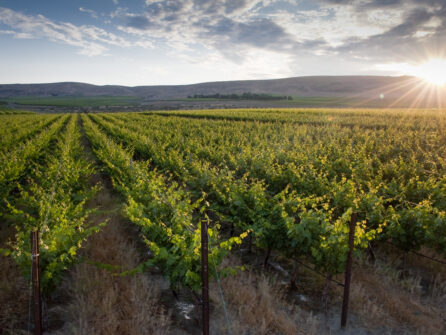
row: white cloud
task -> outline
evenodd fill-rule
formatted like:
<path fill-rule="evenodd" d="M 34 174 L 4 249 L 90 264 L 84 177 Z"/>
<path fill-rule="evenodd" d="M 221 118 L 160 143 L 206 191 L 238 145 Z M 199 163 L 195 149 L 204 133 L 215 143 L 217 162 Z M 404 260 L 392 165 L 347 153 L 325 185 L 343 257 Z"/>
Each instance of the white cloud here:
<path fill-rule="evenodd" d="M 300 7 L 301 1 L 283 0 L 223 0 L 219 1 L 203 0 L 199 1 L 187 0 L 145 0 L 145 12 L 132 13 L 120 7 L 119 11 L 112 14 L 113 18 L 119 19 L 118 29 L 129 34 L 140 36 L 147 36 L 165 41 L 172 48 L 183 51 L 197 45 L 219 51 L 234 60 L 244 56 L 237 50 L 266 50 L 280 52 L 285 55 L 312 54 L 318 56 L 339 53 L 336 49 L 354 39 L 358 40 L 381 34 L 403 22 L 405 12 L 414 8 L 414 3 L 404 7 L 380 8 L 358 11 L 357 6 L 367 4 L 363 1 L 358 1 L 348 5 L 341 5 L 334 3 L 320 4 L 318 9 L 305 10 L 305 6 Z M 284 2 L 289 5 L 283 7 Z"/>
<path fill-rule="evenodd" d="M 350 1 L 328 0 L 321 0 L 316 3 L 308 1 L 276 0 L 217 0 L 145 0 L 145 9 L 141 12 L 130 12 L 121 8 L 119 13 L 113 13 L 114 19 L 118 20 L 118 29 L 134 36 L 156 38 L 177 51 L 183 52 L 192 49 L 207 49 L 216 50 L 234 61 L 240 61 L 240 57 L 248 57 L 247 51 L 272 51 L 297 58 L 310 55 L 321 57 L 329 55 L 338 55 L 354 59 L 368 55 L 369 44 L 373 44 L 375 54 L 390 58 L 394 56 L 388 45 L 397 45 L 404 37 L 410 36 L 409 30 L 413 29 L 413 40 L 405 39 L 407 44 L 414 45 L 424 37 L 435 37 L 444 20 L 435 15 L 434 4 L 428 4 L 424 5 L 421 0 L 411 0 L 404 3 L 398 0 L 384 1 L 354 0 Z M 418 29 L 414 29 L 418 21 L 423 19 L 423 11 L 428 11 L 433 18 Z M 433 3 L 439 3 L 445 0 L 429 0 Z M 439 11 L 443 6 L 437 6 Z"/>
<path fill-rule="evenodd" d="M 380 71 L 389 72 L 396 72 L 399 74 L 406 74 L 412 70 L 414 66 L 407 63 L 383 63 L 381 64 L 376 64 L 374 67 Z"/>
<path fill-rule="evenodd" d="M 101 28 L 90 25 L 85 25 L 77 26 L 67 22 L 55 22 L 41 15 L 34 16 L 30 16 L 5 8 L 0 8 L 0 23 L 8 26 L 15 30 L 9 30 L 9 34 L 17 38 L 44 38 L 54 42 L 65 44 L 79 48 L 79 54 L 90 56 L 105 55 L 110 46 L 127 47 L 139 47 L 148 48 L 152 47 L 152 43 L 146 39 L 135 41 L 131 41 L 124 38 L 108 32 Z"/>
<path fill-rule="evenodd" d="M 98 17 L 97 13 L 93 10 L 82 7 L 81 7 L 78 9 L 82 12 L 88 13 L 91 17 L 97 19 L 95 18 L 99 18 Z"/>
<path fill-rule="evenodd" d="M 30 39 L 34 37 L 31 34 L 23 33 L 22 33 L 10 30 L 0 30 L 0 34 L 6 35 L 10 35 L 14 37 L 14 38 L 21 39 Z"/>
<path fill-rule="evenodd" d="M 166 0 L 162 1 L 152 0 L 145 0 L 145 12 L 132 13 L 125 9 L 121 8 L 111 14 L 112 19 L 118 20 L 118 29 L 132 35 L 142 37 L 146 36 L 160 41 L 176 51 L 184 52 L 196 49 L 208 49 L 217 50 L 233 59 L 243 57 L 241 53 L 234 51 L 235 46 L 238 50 L 271 49 L 281 52 L 286 50 L 290 51 L 296 47 L 296 43 L 292 36 L 285 31 L 283 24 L 266 17 L 257 14 L 259 9 L 272 4 L 279 0 L 242 0 L 238 1 L 228 0 L 216 1 L 204 0 L 199 2 L 191 0 Z M 236 57 L 230 53 L 237 53 Z"/>
<path fill-rule="evenodd" d="M 443 13 L 446 7 L 426 4 L 421 0 L 394 0 L 379 1 L 363 0 L 342 1 L 336 0 L 320 0 L 315 2 L 308 0 L 141 0 L 139 9 L 129 10 L 123 1 L 114 0 L 113 12 L 107 16 L 81 6 L 80 11 L 98 19 L 103 21 L 104 27 L 113 27 L 113 32 L 95 25 L 75 25 L 71 23 L 51 20 L 41 15 L 30 16 L 8 9 L 0 8 L 0 34 L 6 34 L 16 38 L 42 38 L 72 46 L 78 49 L 80 54 L 92 56 L 111 54 L 111 48 L 153 48 L 149 58 L 144 50 L 131 50 L 139 54 L 143 64 L 136 69 L 142 75 L 151 72 L 159 78 L 175 77 L 175 73 L 187 73 L 177 62 L 183 66 L 193 68 L 189 77 L 241 78 L 248 79 L 318 73 L 338 73 L 342 71 L 358 71 L 359 65 L 392 62 L 397 54 L 401 62 L 410 60 L 414 53 L 408 48 L 403 49 L 401 45 L 415 47 L 426 41 L 441 45 L 445 35 L 440 35 L 446 24 Z M 372 71 L 398 72 L 399 68 L 385 65 Z M 169 68 L 175 66 L 175 71 L 153 70 L 166 62 L 169 57 Z M 440 4 L 446 0 L 430 0 L 427 2 Z M 162 59 L 156 66 L 154 59 Z M 339 64 L 347 64 L 344 68 Z"/>

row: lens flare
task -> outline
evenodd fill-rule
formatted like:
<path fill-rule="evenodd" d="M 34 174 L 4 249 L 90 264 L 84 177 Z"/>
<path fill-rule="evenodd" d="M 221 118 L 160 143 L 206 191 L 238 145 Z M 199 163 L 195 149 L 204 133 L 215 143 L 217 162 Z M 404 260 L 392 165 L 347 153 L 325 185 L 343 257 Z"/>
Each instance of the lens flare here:
<path fill-rule="evenodd" d="M 417 76 L 417 77 L 421 78 L 429 83 L 440 86 L 446 85 L 446 59 L 431 59 L 424 63 L 417 66 L 413 69 L 413 75 Z"/>

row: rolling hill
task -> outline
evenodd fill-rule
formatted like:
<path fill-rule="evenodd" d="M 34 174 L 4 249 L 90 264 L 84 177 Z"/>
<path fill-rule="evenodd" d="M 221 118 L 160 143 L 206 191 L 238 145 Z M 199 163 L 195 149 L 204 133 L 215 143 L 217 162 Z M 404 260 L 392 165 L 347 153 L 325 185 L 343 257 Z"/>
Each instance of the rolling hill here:
<path fill-rule="evenodd" d="M 400 101 L 407 101 L 407 105 L 414 101 L 418 101 L 418 104 L 424 105 L 429 100 L 440 102 L 446 106 L 446 88 L 437 89 L 436 94 L 426 94 L 426 84 L 416 77 L 402 76 L 398 77 L 384 76 L 308 76 L 279 79 L 211 82 L 185 85 L 137 86 L 133 87 L 113 85 L 98 86 L 90 84 L 71 82 L 40 84 L 0 84 L 0 99 L 9 99 L 15 97 L 98 97 L 102 96 L 113 97 L 133 97 L 147 101 L 182 99 L 195 95 L 230 94 L 241 94 L 245 92 L 286 95 L 297 97 L 337 97 L 370 100 L 382 99 Z"/>

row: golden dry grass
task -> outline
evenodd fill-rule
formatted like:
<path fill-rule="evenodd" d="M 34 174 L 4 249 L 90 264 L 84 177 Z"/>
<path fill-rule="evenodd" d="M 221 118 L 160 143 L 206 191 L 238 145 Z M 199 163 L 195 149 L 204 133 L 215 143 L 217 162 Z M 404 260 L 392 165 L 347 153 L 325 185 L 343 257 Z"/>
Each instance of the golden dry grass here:
<path fill-rule="evenodd" d="M 21 329 L 26 329 L 28 317 L 28 307 L 29 285 L 23 278 L 20 273 L 16 264 L 10 259 L 0 255 L 0 327 L 0 334 L 16 334 Z"/>
<path fill-rule="evenodd" d="M 234 278 L 228 278 L 224 284 L 229 292 L 236 292 L 229 296 L 238 314 L 232 312 L 236 320 L 236 329 L 241 321 L 241 333 L 249 334 L 249 328 L 242 328 L 246 324 L 254 327 L 256 334 L 287 334 L 297 330 L 287 327 L 293 319 L 299 330 L 307 334 L 411 334 L 446 334 L 446 282 L 443 276 L 445 267 L 413 256 L 407 258 L 407 269 L 401 268 L 403 262 L 395 250 L 380 252 L 377 262 L 373 265 L 364 259 L 357 259 L 354 266 L 350 299 L 349 323 L 345 331 L 340 330 L 340 314 L 343 292 L 343 288 L 331 282 L 329 293 L 329 309 L 327 315 L 324 314 L 321 302 L 321 298 L 324 279 L 318 275 L 300 266 L 298 273 L 296 293 L 289 292 L 286 300 L 279 287 L 284 287 L 289 277 L 281 271 L 273 271 L 278 281 L 264 280 L 266 278 L 252 273 L 243 273 Z M 288 260 L 278 258 L 283 268 L 290 268 Z M 336 276 L 337 281 L 343 281 L 343 275 Z M 299 296 L 305 296 L 307 300 L 295 299 Z M 278 326 L 279 320 L 287 320 Z M 291 303 L 295 308 L 290 308 Z"/>
<path fill-rule="evenodd" d="M 437 266 L 425 261 L 423 264 L 424 268 L 416 268 L 421 265 L 420 260 L 412 257 L 408 264 L 408 268 L 417 269 L 417 271 L 409 271 L 398 270 L 397 265 L 386 260 L 386 255 L 373 265 L 367 263 L 360 265 L 358 264 L 354 272 L 351 291 L 351 310 L 360 317 L 361 322 L 365 328 L 372 330 L 381 327 L 386 327 L 404 334 L 446 334 L 446 299 L 446 284 L 439 273 L 429 272 Z M 421 283 L 422 279 L 420 273 L 425 277 L 431 277 L 429 292 L 424 292 Z"/>
<path fill-rule="evenodd" d="M 18 267 L 10 258 L 0 255 L 0 334 L 18 334 L 21 328 L 24 332 L 28 324 L 28 314 L 29 310 L 28 306 L 30 289 L 29 291 L 29 285 L 22 276 Z M 14 229 L 4 224 L 0 229 L 0 248 L 7 248 L 7 241 L 14 236 Z"/>
<path fill-rule="evenodd" d="M 61 314 L 66 321 L 64 327 L 56 333 L 61 334 L 146 334 L 163 335 L 169 333 L 170 325 L 169 315 L 159 302 L 162 288 L 164 284 L 159 277 L 142 274 L 122 277 L 87 263 L 82 263 L 74 267 L 69 278 L 64 284 L 70 298 L 70 303 L 62 308 Z M 124 269 L 130 269 L 138 265 L 140 257 L 135 246 L 130 240 L 129 232 L 124 228 L 129 224 L 121 216 L 119 211 L 120 207 L 119 198 L 114 198 L 107 189 L 102 189 L 98 194 L 92 205 L 98 207 L 102 210 L 92 218 L 95 222 L 110 221 L 97 235 L 91 237 L 87 242 L 84 251 L 84 255 L 93 261 L 120 266 Z"/>
<path fill-rule="evenodd" d="M 247 271 L 222 279 L 221 284 L 223 295 L 227 306 L 232 334 L 257 334 L 261 335 L 272 334 L 281 334 L 285 335 L 298 334 L 317 334 L 318 322 L 311 314 L 302 310 L 298 307 L 290 305 L 286 300 L 284 294 L 276 283 L 274 278 L 252 271 Z M 224 316 L 222 301 L 217 284 L 215 281 L 211 286 L 210 295 L 215 309 L 211 316 L 212 334 L 227 334 L 228 326 Z M 236 263 L 233 257 L 230 262 Z"/>

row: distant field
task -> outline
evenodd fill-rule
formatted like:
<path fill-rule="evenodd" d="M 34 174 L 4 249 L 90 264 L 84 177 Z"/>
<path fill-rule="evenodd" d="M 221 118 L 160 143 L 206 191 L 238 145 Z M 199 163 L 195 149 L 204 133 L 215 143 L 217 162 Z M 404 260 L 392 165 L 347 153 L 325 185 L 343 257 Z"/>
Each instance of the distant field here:
<path fill-rule="evenodd" d="M 17 114 L 34 114 L 34 112 L 22 110 L 18 110 L 9 108 L 4 106 L 0 103 L 0 115 Z"/>
<path fill-rule="evenodd" d="M 104 106 L 121 106 L 136 105 L 140 103 L 141 99 L 137 97 L 121 96 L 102 96 L 88 97 L 64 96 L 62 97 L 56 96 L 54 97 L 15 97 L 4 99 L 6 102 L 24 105 L 58 106 L 77 107 L 85 107 L 89 106 L 93 107 Z"/>
<path fill-rule="evenodd" d="M 361 103 L 358 99 L 343 97 L 292 97 L 294 98 L 290 101 L 297 106 L 330 106 L 335 107 L 355 105 Z"/>
<path fill-rule="evenodd" d="M 321 96 L 317 97 L 305 97 L 293 96 L 291 100 L 286 99 L 278 100 L 248 100 L 254 102 L 272 102 L 277 105 L 282 105 L 290 107 L 372 107 L 376 108 L 387 107 L 405 107 L 410 105 L 409 101 L 402 100 L 395 104 L 393 100 L 376 98 L 377 99 L 368 99 L 356 97 L 325 97 Z M 248 101 L 243 99 L 235 100 L 211 98 L 189 98 L 180 100 L 183 101 L 210 102 L 215 101 L 224 102 L 239 101 Z"/>
<path fill-rule="evenodd" d="M 276 100 L 270 100 L 278 103 L 282 101 L 288 103 L 302 104 L 317 105 L 328 105 L 337 104 L 353 103 L 357 101 L 351 98 L 339 97 L 292 97 L 292 100 L 286 99 Z M 199 97 L 200 98 L 188 98 L 182 100 L 189 101 L 232 101 L 232 99 L 224 98 L 206 98 L 208 97 L 203 98 Z M 266 100 L 258 99 L 259 100 L 254 99 L 248 99 L 254 101 L 264 101 Z M 244 100 L 242 99 L 236 99 L 239 100 Z"/>
<path fill-rule="evenodd" d="M 26 106 L 50 106 L 63 108 L 78 107 L 98 107 L 102 106 L 111 107 L 120 107 L 129 106 L 138 107 L 144 104 L 145 108 L 154 105 L 158 109 L 181 109 L 189 106 L 195 109 L 222 108 L 227 108 L 228 104 L 232 108 L 279 108 L 283 107 L 292 108 L 312 107 L 325 108 L 359 108 L 363 107 L 372 108 L 388 108 L 386 107 L 399 108 L 410 107 L 413 103 L 404 99 L 396 101 L 385 98 L 368 99 L 359 97 L 311 97 L 293 96 L 288 99 L 279 100 L 249 99 L 210 98 L 206 97 L 145 101 L 141 97 L 127 96 L 96 96 L 92 97 L 80 96 L 57 96 L 51 97 L 17 96 L 18 97 L 0 98 L 0 106 L 10 103 Z"/>

